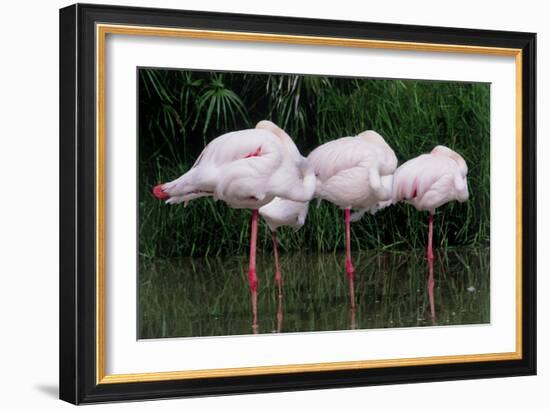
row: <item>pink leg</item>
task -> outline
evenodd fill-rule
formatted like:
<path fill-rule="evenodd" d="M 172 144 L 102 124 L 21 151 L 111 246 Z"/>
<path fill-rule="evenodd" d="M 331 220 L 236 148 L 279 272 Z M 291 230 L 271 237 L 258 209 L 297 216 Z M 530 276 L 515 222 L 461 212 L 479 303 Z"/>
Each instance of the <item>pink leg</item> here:
<path fill-rule="evenodd" d="M 258 209 L 252 210 L 251 226 L 250 249 L 249 265 L 248 276 L 249 283 L 251 291 L 252 301 L 253 321 L 252 325 L 254 330 L 257 326 L 257 286 L 258 282 L 256 272 L 256 249 L 257 237 L 258 215 Z"/>
<path fill-rule="evenodd" d="M 428 220 L 428 243 L 427 254 L 429 271 L 428 286 L 428 293 L 430 305 L 432 324 L 435 324 L 435 316 L 434 293 L 434 284 L 435 286 L 433 271 L 433 263 L 434 259 L 433 248 L 433 216 L 430 212 Z"/>
<path fill-rule="evenodd" d="M 273 247 L 275 263 L 275 281 L 278 287 L 278 292 L 279 298 L 282 298 L 282 277 L 279 264 L 277 245 L 277 235 L 276 231 L 273 231 L 272 234 L 273 243 Z"/>
<path fill-rule="evenodd" d="M 282 295 L 281 295 L 278 300 L 277 320 L 277 333 L 280 333 L 282 330 L 283 320 L 282 301 Z"/>
<path fill-rule="evenodd" d="M 433 231 L 433 216 L 434 215 L 430 214 L 428 220 L 428 241 L 427 256 L 428 260 L 434 261 L 434 256 L 432 247 Z"/>
<path fill-rule="evenodd" d="M 348 277 L 349 287 L 350 296 L 351 308 L 355 308 L 354 283 L 354 268 L 352 262 L 351 256 L 350 221 L 350 208 L 346 208 L 345 211 L 346 238 L 346 260 L 345 264 L 346 272 Z"/>
<path fill-rule="evenodd" d="M 278 299 L 277 322 L 277 333 L 280 333 L 282 330 L 283 317 L 282 306 L 282 276 L 279 263 L 277 245 L 277 235 L 276 231 L 273 231 L 272 234 L 274 254 L 275 264 L 275 281 L 278 287 Z"/>

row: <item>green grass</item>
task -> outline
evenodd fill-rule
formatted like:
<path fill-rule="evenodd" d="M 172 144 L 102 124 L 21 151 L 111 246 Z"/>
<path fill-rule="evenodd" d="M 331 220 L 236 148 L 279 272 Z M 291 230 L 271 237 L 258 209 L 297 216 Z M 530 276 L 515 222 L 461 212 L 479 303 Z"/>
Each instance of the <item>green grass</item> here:
<path fill-rule="evenodd" d="M 489 246 L 490 194 L 489 168 L 490 146 L 490 86 L 486 84 L 440 82 L 431 81 L 334 78 L 306 76 L 221 73 L 141 69 L 139 75 L 139 251 L 144 260 L 160 257 L 246 255 L 250 215 L 248 211 L 230 209 L 222 203 L 206 199 L 193 200 L 186 209 L 181 205 L 167 206 L 153 198 L 150 192 L 155 184 L 176 178 L 190 167 L 207 142 L 225 132 L 250 127 L 262 119 L 271 119 L 289 132 L 304 156 L 320 144 L 332 139 L 373 129 L 381 134 L 395 151 L 400 163 L 432 149 L 435 145 L 443 144 L 459 152 L 469 165 L 470 200 L 463 204 L 451 203 L 438 210 L 435 227 L 435 246 L 440 247 Z M 407 249 L 423 247 L 426 243 L 427 217 L 410 206 L 401 204 L 383 210 L 374 216 L 366 216 L 352 227 L 353 246 L 358 249 L 375 248 Z M 333 205 L 324 202 L 318 209 L 312 201 L 306 225 L 299 233 L 284 230 L 280 232 L 282 252 L 335 252 L 343 249 L 343 214 Z M 260 232 L 259 246 L 271 246 L 268 229 L 264 225 Z"/>

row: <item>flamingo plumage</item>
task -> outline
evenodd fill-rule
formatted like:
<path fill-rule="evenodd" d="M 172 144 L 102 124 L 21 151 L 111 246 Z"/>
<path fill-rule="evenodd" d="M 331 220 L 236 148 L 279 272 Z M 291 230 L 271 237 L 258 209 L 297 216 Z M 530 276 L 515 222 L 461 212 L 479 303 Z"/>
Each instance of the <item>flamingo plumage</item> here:
<path fill-rule="evenodd" d="M 269 203 L 263 206 L 259 209 L 259 213 L 268 225 L 272 233 L 273 244 L 275 263 L 275 280 L 278 287 L 279 297 L 282 298 L 282 277 L 278 258 L 277 243 L 277 228 L 284 226 L 288 226 L 297 230 L 303 226 L 308 213 L 309 201 L 301 201 L 291 200 L 287 198 L 276 197 Z M 307 161 L 296 148 L 288 151 L 288 153 L 300 167 L 303 177 L 314 182 L 311 184 L 316 184 L 316 178 L 312 168 Z M 262 121 L 257 125 L 276 133 L 282 134 L 283 137 L 289 137 L 284 131 L 269 121 Z"/>
<path fill-rule="evenodd" d="M 221 200 L 231 207 L 242 209 L 246 208 L 252 210 L 248 279 L 252 296 L 253 326 L 257 321 L 257 296 L 256 249 L 258 214 L 258 209 L 272 201 L 275 197 L 301 202 L 309 202 L 314 194 L 316 181 L 313 172 L 308 172 L 307 162 L 300 154 L 292 139 L 281 129 L 271 121 L 260 121 L 255 128 L 226 133 L 212 140 L 203 150 L 191 169 L 175 180 L 154 187 L 153 194 L 159 199 L 171 204 L 182 203 L 186 204 L 190 201 L 200 197 L 211 197 L 215 200 Z"/>
<path fill-rule="evenodd" d="M 433 217 L 437 208 L 449 202 L 454 201 L 465 202 L 469 197 L 467 178 L 468 168 L 464 159 L 456 152 L 447 147 L 438 145 L 430 153 L 421 155 L 402 164 L 394 173 L 392 199 L 393 203 L 403 201 L 413 205 L 418 211 L 429 211 L 429 229 L 427 255 L 428 259 L 433 260 L 432 238 L 433 234 Z"/>
<path fill-rule="evenodd" d="M 345 266 L 349 282 L 351 307 L 355 308 L 354 283 L 354 269 L 351 258 L 350 227 L 351 216 L 349 211 L 353 208 L 363 211 L 376 209 L 379 203 L 391 199 L 392 189 L 392 175 L 397 166 L 397 159 L 394 152 L 381 135 L 374 131 L 368 130 L 357 135 L 344 137 L 330 141 L 314 149 L 307 158 L 313 169 L 317 178 L 315 197 L 322 200 L 326 200 L 345 210 L 346 241 L 346 257 Z"/>

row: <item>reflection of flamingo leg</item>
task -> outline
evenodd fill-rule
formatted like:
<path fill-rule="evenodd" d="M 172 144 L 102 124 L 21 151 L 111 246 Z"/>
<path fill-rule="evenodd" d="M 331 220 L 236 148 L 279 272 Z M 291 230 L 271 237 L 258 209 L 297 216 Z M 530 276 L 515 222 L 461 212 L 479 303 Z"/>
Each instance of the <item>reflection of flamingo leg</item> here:
<path fill-rule="evenodd" d="M 275 281 L 278 287 L 278 292 L 279 298 L 282 298 L 282 277 L 279 264 L 277 245 L 277 235 L 276 231 L 273 231 L 272 234 L 273 243 L 273 247 L 275 263 Z"/>
<path fill-rule="evenodd" d="M 277 322 L 277 333 L 280 333 L 282 330 L 283 319 L 282 302 L 282 295 L 281 295 L 278 300 Z"/>
<path fill-rule="evenodd" d="M 252 309 L 253 315 L 253 321 L 252 325 L 254 330 L 257 326 L 257 284 L 258 282 L 256 272 L 256 250 L 257 236 L 258 214 L 258 209 L 252 210 L 251 226 L 250 249 L 249 265 L 248 276 L 249 283 L 251 291 Z"/>
<path fill-rule="evenodd" d="M 436 324 L 435 310 L 434 295 L 434 286 L 433 263 L 433 259 L 429 259 L 428 261 L 429 271 L 428 283 L 427 284 L 428 290 L 428 294 L 430 306 L 432 325 Z"/>
<path fill-rule="evenodd" d="M 350 329 L 354 330 L 355 328 L 356 330 L 356 312 L 355 308 L 350 308 Z"/>
<path fill-rule="evenodd" d="M 354 282 L 354 268 L 352 262 L 351 256 L 350 229 L 350 208 L 346 208 L 345 211 L 346 238 L 346 258 L 345 265 L 348 278 L 351 308 L 355 308 Z"/>

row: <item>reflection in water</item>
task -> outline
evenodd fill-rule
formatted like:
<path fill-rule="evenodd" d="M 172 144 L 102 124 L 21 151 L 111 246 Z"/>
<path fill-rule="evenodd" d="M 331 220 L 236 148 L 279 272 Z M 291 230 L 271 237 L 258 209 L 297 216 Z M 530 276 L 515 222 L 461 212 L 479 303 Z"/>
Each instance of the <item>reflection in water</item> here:
<path fill-rule="evenodd" d="M 157 260 L 141 259 L 139 277 L 139 338 L 229 335 L 257 333 L 291 332 L 468 324 L 489 323 L 489 249 L 454 249 L 436 252 L 435 262 L 429 263 L 427 273 L 425 252 L 395 252 L 367 251 L 354 253 L 356 309 L 350 309 L 348 280 L 341 266 L 342 254 L 285 254 L 280 257 L 280 268 L 284 273 L 283 297 L 279 297 L 277 284 L 273 278 L 274 259 L 270 253 L 260 254 L 257 260 L 258 288 L 258 309 L 257 326 L 251 330 L 250 291 L 245 284 L 247 280 L 246 257 Z"/>
<path fill-rule="evenodd" d="M 278 333 L 282 333 L 283 317 L 283 312 L 282 303 L 283 297 L 281 292 L 280 292 L 278 296 L 278 305 L 276 317 L 276 329 L 274 332 Z M 252 325 L 253 331 L 253 333 L 256 334 L 258 333 L 258 325 L 254 326 L 254 320 Z M 281 291 L 281 288 L 279 286 L 279 291 Z"/>
<path fill-rule="evenodd" d="M 277 319 L 277 328 L 276 332 L 279 333 L 283 332 L 282 331 L 283 319 L 282 300 L 283 299 L 282 294 L 279 294 L 278 302 Z"/>
<path fill-rule="evenodd" d="M 351 306 L 349 310 L 350 312 L 349 329 L 353 330 L 356 329 L 356 309 L 352 307 Z"/>
<path fill-rule="evenodd" d="M 436 325 L 435 305 L 434 296 L 434 288 L 435 284 L 433 271 L 435 266 L 433 266 L 434 262 L 433 257 L 428 257 L 428 266 L 429 272 L 427 285 L 428 291 L 428 295 L 430 307 L 432 325 Z"/>

